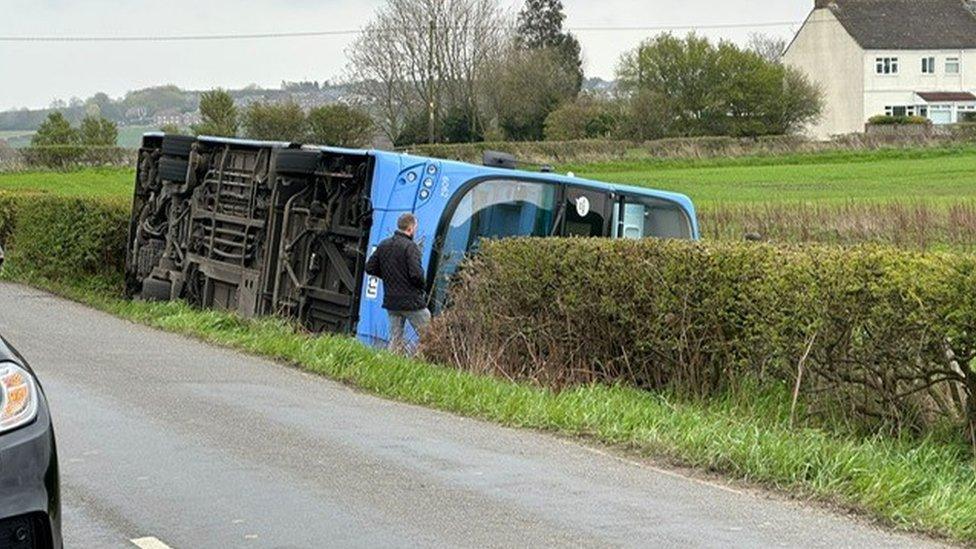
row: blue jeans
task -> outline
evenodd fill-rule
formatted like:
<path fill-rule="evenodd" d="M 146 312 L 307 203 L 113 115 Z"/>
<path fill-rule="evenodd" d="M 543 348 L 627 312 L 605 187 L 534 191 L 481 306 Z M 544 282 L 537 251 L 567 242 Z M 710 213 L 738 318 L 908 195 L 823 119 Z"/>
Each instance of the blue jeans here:
<path fill-rule="evenodd" d="M 409 322 L 419 336 L 423 336 L 431 321 L 431 314 L 428 308 L 416 311 L 388 311 L 390 326 L 390 336 L 389 349 L 394 352 L 403 352 L 406 348 L 404 337 L 405 323 Z"/>

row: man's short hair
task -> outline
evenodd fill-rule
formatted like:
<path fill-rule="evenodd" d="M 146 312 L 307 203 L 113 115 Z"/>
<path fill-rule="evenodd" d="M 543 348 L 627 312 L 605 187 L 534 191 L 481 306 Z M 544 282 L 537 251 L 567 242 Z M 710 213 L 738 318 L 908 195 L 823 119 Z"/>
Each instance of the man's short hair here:
<path fill-rule="evenodd" d="M 399 217 L 397 225 L 400 231 L 406 231 L 417 225 L 417 218 L 413 214 L 409 213 L 405 213 Z"/>

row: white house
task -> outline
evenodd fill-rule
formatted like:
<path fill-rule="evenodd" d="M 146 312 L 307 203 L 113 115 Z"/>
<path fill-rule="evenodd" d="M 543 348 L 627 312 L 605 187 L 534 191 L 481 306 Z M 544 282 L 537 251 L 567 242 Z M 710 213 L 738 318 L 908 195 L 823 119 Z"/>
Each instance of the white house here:
<path fill-rule="evenodd" d="M 966 111 L 976 111 L 976 0 L 815 0 L 815 7 L 784 54 L 784 63 L 800 70 L 822 86 L 825 96 L 825 108 L 822 120 L 807 130 L 812 136 L 821 138 L 862 131 L 868 118 L 880 114 L 925 116 L 937 125 L 958 122 Z"/>

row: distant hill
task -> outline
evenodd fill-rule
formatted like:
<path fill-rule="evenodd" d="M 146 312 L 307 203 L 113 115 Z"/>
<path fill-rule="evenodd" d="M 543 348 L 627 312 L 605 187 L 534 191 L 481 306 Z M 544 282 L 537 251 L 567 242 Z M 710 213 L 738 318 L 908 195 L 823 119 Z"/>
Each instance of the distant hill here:
<path fill-rule="evenodd" d="M 162 85 L 128 92 L 123 98 L 114 99 L 103 93 L 98 93 L 84 100 L 76 98 L 68 102 L 56 101 L 47 109 L 23 109 L 0 112 L 0 132 L 33 132 L 54 111 L 60 111 L 74 124 L 88 114 L 101 115 L 117 123 L 120 127 L 131 126 L 142 126 L 157 127 L 168 122 L 186 126 L 194 122 L 202 90 L 185 90 L 173 85 Z M 291 100 L 306 108 L 338 102 L 348 95 L 348 86 L 310 81 L 306 82 L 283 82 L 280 89 L 265 89 L 255 86 L 237 90 L 228 90 L 239 105 L 244 106 L 254 102 L 282 102 Z"/>

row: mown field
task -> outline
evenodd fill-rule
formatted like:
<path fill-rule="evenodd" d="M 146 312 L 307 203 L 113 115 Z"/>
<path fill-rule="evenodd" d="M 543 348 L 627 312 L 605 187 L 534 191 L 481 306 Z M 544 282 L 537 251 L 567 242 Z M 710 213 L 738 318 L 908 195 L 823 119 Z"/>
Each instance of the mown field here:
<path fill-rule="evenodd" d="M 97 169 L 85 169 L 67 172 L 56 172 L 50 171 L 42 172 L 0 173 L 0 192 L 37 193 L 74 197 L 110 198 L 117 197 L 127 197 L 131 195 L 134 179 L 134 170 L 117 168 L 99 168 Z"/>
<path fill-rule="evenodd" d="M 571 171 L 581 177 L 655 188 L 689 194 L 700 207 L 810 202 L 844 204 L 852 202 L 920 202 L 950 204 L 965 199 L 976 199 L 976 145 L 953 148 L 826 153 L 772 157 L 753 157 L 700 160 L 652 160 L 591 164 L 561 167 L 561 171 Z M 47 172 L 0 174 L 0 190 L 48 192 L 68 196 L 108 196 L 129 194 L 133 178 L 132 169 L 84 169 L 65 173 Z"/>
<path fill-rule="evenodd" d="M 976 145 L 953 148 L 826 153 L 772 157 L 752 157 L 724 159 L 621 162 L 566 167 L 578 175 L 594 179 L 657 188 L 689 194 L 701 207 L 734 204 L 793 203 L 808 201 L 827 203 L 914 201 L 950 203 L 967 198 L 976 198 Z"/>

